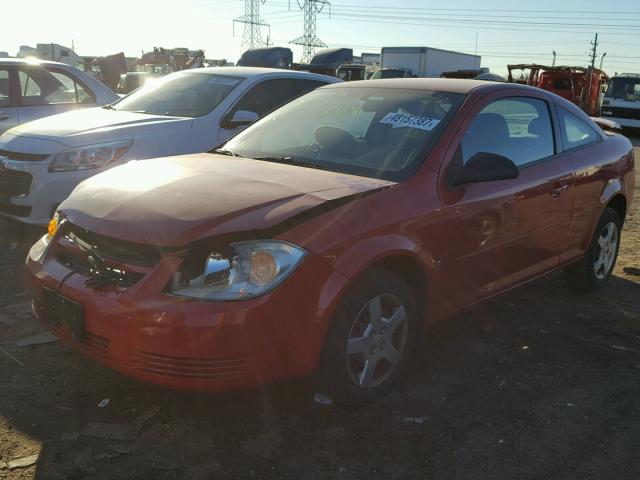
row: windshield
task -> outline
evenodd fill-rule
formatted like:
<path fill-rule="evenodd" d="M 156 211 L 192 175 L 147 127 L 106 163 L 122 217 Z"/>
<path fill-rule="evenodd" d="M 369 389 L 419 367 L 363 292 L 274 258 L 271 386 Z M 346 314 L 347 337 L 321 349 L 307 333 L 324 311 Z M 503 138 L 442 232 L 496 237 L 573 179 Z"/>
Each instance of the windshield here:
<path fill-rule="evenodd" d="M 240 134 L 225 145 L 224 149 L 240 156 L 301 164 L 340 172 L 397 181 L 407 178 L 418 168 L 437 141 L 464 99 L 464 95 L 445 92 L 383 88 L 343 88 L 318 89 L 284 106 Z"/>
<path fill-rule="evenodd" d="M 610 80 L 605 96 L 618 99 L 631 100 L 640 100 L 640 77 L 636 78 L 628 77 L 617 77 Z"/>
<path fill-rule="evenodd" d="M 401 78 L 405 78 L 406 71 L 402 69 L 384 69 L 376 71 L 372 76 L 371 79 L 380 79 Z"/>
<path fill-rule="evenodd" d="M 243 79 L 238 77 L 191 72 L 179 72 L 165 77 L 156 81 L 145 83 L 143 87 L 113 105 L 114 110 L 130 111 L 149 114 L 186 117 L 198 117 L 206 115 L 212 111 Z"/>

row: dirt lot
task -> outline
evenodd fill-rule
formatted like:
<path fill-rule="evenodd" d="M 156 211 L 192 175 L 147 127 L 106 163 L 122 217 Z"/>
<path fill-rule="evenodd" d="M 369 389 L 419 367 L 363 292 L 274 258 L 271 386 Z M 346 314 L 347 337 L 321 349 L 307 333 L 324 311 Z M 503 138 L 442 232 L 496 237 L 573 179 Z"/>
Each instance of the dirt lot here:
<path fill-rule="evenodd" d="M 570 292 L 559 273 L 487 303 L 434 328 L 409 377 L 395 393 L 370 406 L 351 411 L 319 406 L 311 401 L 312 393 L 304 382 L 289 383 L 264 390 L 223 396 L 197 395 L 166 391 L 134 381 L 101 367 L 59 343 L 17 347 L 16 342 L 41 330 L 29 314 L 29 301 L 22 264 L 34 232 L 15 232 L 15 225 L 0 223 L 0 336 L 0 414 L 0 478 L 76 479 L 257 478 L 548 479 L 640 479 L 640 277 L 623 272 L 624 267 L 640 268 L 640 191 L 627 222 L 615 276 L 605 290 L 587 297 Z M 77 434 L 91 421 L 131 424 L 149 412 L 136 439 L 125 441 L 103 440 Z M 34 466 L 10 470 L 1 463 L 33 454 L 40 454 Z M 101 409 L 97 404 L 107 397 L 110 403 Z"/>

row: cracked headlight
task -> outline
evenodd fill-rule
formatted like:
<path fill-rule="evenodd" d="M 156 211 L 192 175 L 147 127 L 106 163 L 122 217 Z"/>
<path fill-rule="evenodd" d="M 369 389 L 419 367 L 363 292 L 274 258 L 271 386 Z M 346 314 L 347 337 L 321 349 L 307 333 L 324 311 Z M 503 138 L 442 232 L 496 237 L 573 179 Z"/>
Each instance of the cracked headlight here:
<path fill-rule="evenodd" d="M 92 145 L 72 149 L 56 154 L 49 166 L 49 171 L 53 172 L 72 171 L 99 168 L 107 165 L 122 157 L 131 147 L 133 139 Z"/>
<path fill-rule="evenodd" d="M 293 272 L 306 254 L 305 250 L 286 242 L 274 240 L 258 240 L 260 241 L 239 242 L 230 244 L 228 248 L 210 252 L 205 258 L 195 262 L 185 262 L 179 271 L 174 274 L 167 289 L 168 293 L 176 295 L 215 301 L 241 300 L 258 296 L 271 291 Z"/>

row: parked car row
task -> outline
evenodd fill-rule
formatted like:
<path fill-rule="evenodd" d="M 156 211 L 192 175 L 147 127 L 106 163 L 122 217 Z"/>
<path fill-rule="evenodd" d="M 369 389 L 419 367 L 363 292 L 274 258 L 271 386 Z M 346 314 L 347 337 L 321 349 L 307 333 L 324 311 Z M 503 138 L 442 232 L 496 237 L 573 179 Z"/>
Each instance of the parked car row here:
<path fill-rule="evenodd" d="M 4 192 L 0 199 L 0 213 L 33 224 L 46 225 L 58 206 L 80 182 L 96 174 L 133 159 L 140 160 L 156 157 L 203 152 L 213 149 L 268 112 L 294 98 L 320 86 L 341 81 L 336 78 L 295 71 L 236 67 L 190 69 L 168 75 L 108 105 L 44 118 L 13 129 L 0 137 L 0 190 Z"/>
<path fill-rule="evenodd" d="M 57 336 L 101 363 L 142 380 L 180 389 L 227 390 L 312 375 L 319 391 L 346 405 L 372 401 L 392 388 L 411 359 L 418 337 L 428 324 L 543 275 L 564 268 L 573 287 L 586 292 L 601 287 L 612 274 L 635 181 L 633 149 L 625 137 L 602 130 L 574 104 L 549 92 L 523 85 L 451 79 L 403 79 L 340 83 L 335 79 L 296 72 L 238 68 L 180 72 L 145 87 L 106 108 L 65 114 L 12 130 L 0 138 L 5 157 L 0 173 L 21 172 L 36 186 L 8 204 L 24 206 L 21 219 L 41 224 L 51 213 L 47 233 L 31 248 L 27 260 L 36 314 Z"/>

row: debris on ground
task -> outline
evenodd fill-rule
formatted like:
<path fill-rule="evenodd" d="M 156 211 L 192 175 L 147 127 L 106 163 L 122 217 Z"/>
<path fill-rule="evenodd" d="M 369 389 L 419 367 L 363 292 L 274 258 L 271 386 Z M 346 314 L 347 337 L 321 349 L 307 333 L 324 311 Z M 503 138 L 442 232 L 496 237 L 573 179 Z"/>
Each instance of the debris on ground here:
<path fill-rule="evenodd" d="M 127 455 L 131 453 L 131 449 L 117 444 L 111 443 L 107 443 L 107 447 L 111 450 L 121 455 Z"/>
<path fill-rule="evenodd" d="M 142 426 L 144 424 L 160 412 L 161 408 L 159 405 L 153 405 L 148 408 L 145 412 L 138 416 L 133 422 L 134 425 L 138 425 Z"/>
<path fill-rule="evenodd" d="M 74 433 L 66 433 L 61 436 L 61 440 L 64 441 L 73 441 L 78 440 L 79 436 L 80 435 L 76 432 L 72 432 Z"/>
<path fill-rule="evenodd" d="M 640 276 L 640 268 L 632 267 L 623 267 L 623 272 L 629 274 L 629 275 Z"/>
<path fill-rule="evenodd" d="M 22 367 L 26 367 L 25 366 L 22 362 L 5 350 L 1 348 L 0 347 L 0 352 L 1 352 L 11 359 L 15 361 L 16 363 Z"/>
<path fill-rule="evenodd" d="M 41 332 L 16 342 L 16 346 L 21 347 L 33 345 L 38 345 L 56 342 L 59 340 L 52 334 L 48 332 Z"/>
<path fill-rule="evenodd" d="M 110 399 L 108 398 L 104 398 L 99 402 L 97 406 L 100 408 L 104 408 L 108 406 L 110 402 Z"/>
<path fill-rule="evenodd" d="M 97 460 L 111 459 L 119 457 L 119 454 L 117 453 L 102 452 L 102 453 L 97 454 L 93 457 Z"/>
<path fill-rule="evenodd" d="M 634 349 L 618 345 L 611 345 L 612 348 L 618 350 L 628 352 L 635 352 L 635 350 Z"/>
<path fill-rule="evenodd" d="M 135 440 L 138 436 L 142 427 L 140 424 L 135 425 L 117 424 L 112 423 L 90 422 L 81 430 L 80 435 L 110 440 L 124 440 L 126 441 Z"/>
<path fill-rule="evenodd" d="M 333 401 L 330 397 L 319 392 L 316 392 L 314 396 L 314 402 L 319 404 L 321 405 L 328 406 L 332 405 Z"/>
<path fill-rule="evenodd" d="M 417 417 L 404 417 L 403 420 L 405 423 L 424 424 L 427 419 L 428 421 L 428 416 L 421 416 Z"/>
<path fill-rule="evenodd" d="M 10 471 L 19 468 L 26 468 L 36 464 L 39 456 L 39 454 L 31 455 L 12 460 L 6 463 Z"/>

